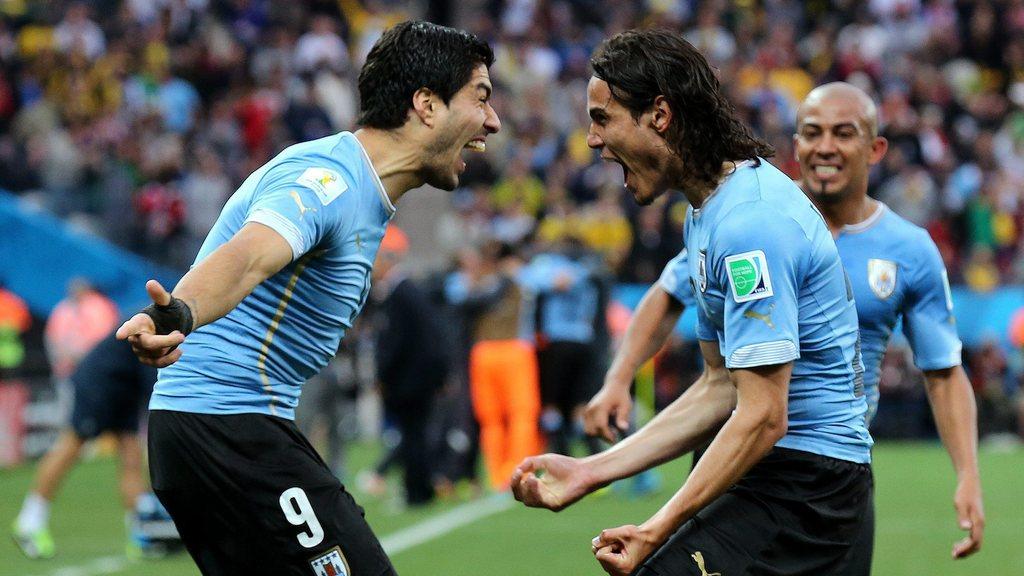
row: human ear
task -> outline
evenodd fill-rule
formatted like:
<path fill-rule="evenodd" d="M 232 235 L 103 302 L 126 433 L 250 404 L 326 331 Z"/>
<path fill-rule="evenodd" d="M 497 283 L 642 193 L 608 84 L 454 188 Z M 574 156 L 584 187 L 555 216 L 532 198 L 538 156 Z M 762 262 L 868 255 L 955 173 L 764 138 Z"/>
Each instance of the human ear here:
<path fill-rule="evenodd" d="M 432 127 L 435 119 L 435 102 L 438 96 L 426 87 L 417 90 L 413 95 L 412 100 L 413 110 L 422 123 L 428 127 Z"/>

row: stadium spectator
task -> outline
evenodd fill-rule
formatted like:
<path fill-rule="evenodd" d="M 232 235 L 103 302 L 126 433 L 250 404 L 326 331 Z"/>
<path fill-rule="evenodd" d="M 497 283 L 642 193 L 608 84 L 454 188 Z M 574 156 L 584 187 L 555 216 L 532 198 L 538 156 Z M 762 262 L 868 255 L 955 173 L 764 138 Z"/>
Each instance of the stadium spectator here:
<path fill-rule="evenodd" d="M 89 5 L 85 2 L 74 2 L 68 8 L 64 18 L 58 24 L 53 31 L 54 42 L 57 50 L 67 55 L 79 52 L 90 60 L 96 60 L 104 53 L 106 41 L 103 32 L 98 24 L 89 18 Z"/>

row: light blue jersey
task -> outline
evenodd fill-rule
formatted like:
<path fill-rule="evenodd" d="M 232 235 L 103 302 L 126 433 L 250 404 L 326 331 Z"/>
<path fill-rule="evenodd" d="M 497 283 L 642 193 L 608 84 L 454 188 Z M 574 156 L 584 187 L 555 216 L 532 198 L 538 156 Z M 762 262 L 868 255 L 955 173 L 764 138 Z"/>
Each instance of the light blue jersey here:
<path fill-rule="evenodd" d="M 895 325 L 902 318 L 904 332 L 912 349 L 916 366 L 922 370 L 936 370 L 960 365 L 962 344 L 958 338 L 947 274 L 937 247 L 925 230 L 900 217 L 880 202 L 877 211 L 863 223 L 843 228 L 835 240 L 854 292 L 859 318 L 869 424 L 876 411 L 879 397 L 878 386 L 882 358 Z"/>
<path fill-rule="evenodd" d="M 663 270 L 658 282 L 659 286 L 671 296 L 687 308 L 691 308 L 696 305 L 693 290 L 690 284 L 690 275 L 687 250 L 684 246 L 681 252 L 668 262 Z"/>
<path fill-rule="evenodd" d="M 599 290 L 588 268 L 564 255 L 556 253 L 542 253 L 534 257 L 529 264 L 520 270 L 519 281 L 539 298 L 539 331 L 549 342 L 560 342 L 591 343 L 595 336 L 595 317 L 598 312 Z M 558 277 L 566 277 L 569 281 L 567 289 L 557 290 L 555 284 Z"/>
<path fill-rule="evenodd" d="M 302 383 L 320 371 L 335 353 L 342 337 L 365 303 L 370 287 L 370 273 L 383 233 L 395 210 L 361 145 L 352 133 L 345 132 L 292 146 L 249 176 L 227 203 L 196 258 L 197 264 L 232 237 L 246 224 L 253 221 L 274 229 L 290 244 L 294 261 L 260 284 L 227 315 L 192 332 L 182 345 L 183 355 L 178 362 L 160 371 L 149 408 L 215 414 L 260 413 L 293 419 Z"/>
<path fill-rule="evenodd" d="M 698 307 L 697 335 L 702 340 L 718 341 L 728 369 L 736 369 L 794 362 L 788 397 L 788 432 L 776 445 L 858 463 L 869 463 L 872 441 L 865 424 L 866 408 L 855 305 L 833 238 L 820 214 L 797 186 L 779 170 L 762 160 L 756 168 L 752 162 L 742 163 L 705 202 L 700 210 L 689 209 L 685 227 L 690 282 Z"/>

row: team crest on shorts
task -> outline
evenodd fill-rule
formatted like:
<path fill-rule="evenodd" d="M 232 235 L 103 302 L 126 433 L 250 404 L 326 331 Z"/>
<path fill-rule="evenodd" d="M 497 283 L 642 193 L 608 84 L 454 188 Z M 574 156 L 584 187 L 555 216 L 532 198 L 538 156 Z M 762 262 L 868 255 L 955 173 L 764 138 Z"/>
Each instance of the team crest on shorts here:
<path fill-rule="evenodd" d="M 351 576 L 351 572 L 346 559 L 338 546 L 336 546 L 324 554 L 310 561 L 310 563 L 316 576 Z"/>
<path fill-rule="evenodd" d="M 877 297 L 884 300 L 891 296 L 896 286 L 897 264 L 892 261 L 880 259 L 868 259 L 868 282 L 871 289 Z"/>

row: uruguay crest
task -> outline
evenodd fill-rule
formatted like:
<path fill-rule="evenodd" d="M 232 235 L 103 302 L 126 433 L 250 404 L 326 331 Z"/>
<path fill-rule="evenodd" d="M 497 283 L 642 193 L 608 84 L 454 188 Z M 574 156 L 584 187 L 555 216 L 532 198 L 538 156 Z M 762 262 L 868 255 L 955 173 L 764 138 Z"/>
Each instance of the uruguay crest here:
<path fill-rule="evenodd" d="M 324 554 L 312 560 L 311 565 L 316 576 L 351 576 L 351 572 L 344 556 L 341 552 L 340 548 L 336 546 Z"/>
<path fill-rule="evenodd" d="M 894 291 L 896 286 L 897 270 L 897 264 L 892 261 L 880 259 L 868 259 L 868 282 L 871 289 L 877 297 L 884 300 L 891 296 Z"/>

